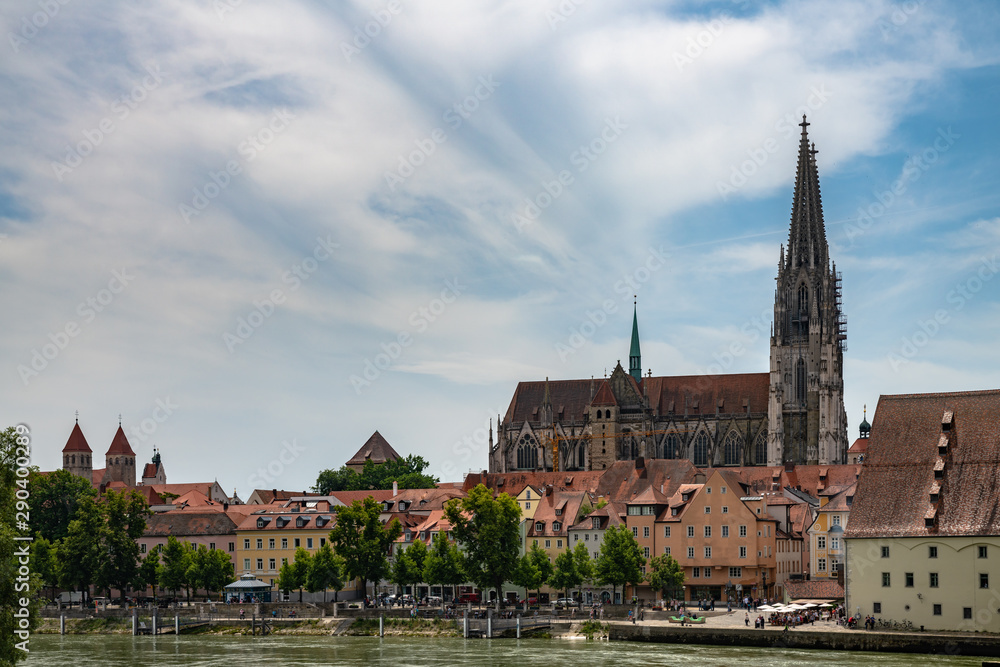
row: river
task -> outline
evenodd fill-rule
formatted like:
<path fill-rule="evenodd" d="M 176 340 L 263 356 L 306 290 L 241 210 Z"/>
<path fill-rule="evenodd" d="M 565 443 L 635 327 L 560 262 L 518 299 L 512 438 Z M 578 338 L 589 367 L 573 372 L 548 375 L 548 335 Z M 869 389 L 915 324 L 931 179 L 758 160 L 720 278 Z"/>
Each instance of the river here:
<path fill-rule="evenodd" d="M 25 664 L 32 667 L 140 665 L 171 666 L 225 665 L 232 667 L 263 664 L 290 666 L 345 665 L 421 666 L 426 665 L 485 665 L 526 667 L 532 665 L 617 665 L 690 667 L 782 667 L 822 665 L 897 667 L 917 665 L 933 667 L 980 667 L 982 658 L 929 656 L 925 655 L 767 649 L 542 639 L 463 640 L 454 638 L 288 637 L 259 638 L 226 636 L 137 637 L 116 635 L 34 635 L 30 642 L 31 656 Z"/>

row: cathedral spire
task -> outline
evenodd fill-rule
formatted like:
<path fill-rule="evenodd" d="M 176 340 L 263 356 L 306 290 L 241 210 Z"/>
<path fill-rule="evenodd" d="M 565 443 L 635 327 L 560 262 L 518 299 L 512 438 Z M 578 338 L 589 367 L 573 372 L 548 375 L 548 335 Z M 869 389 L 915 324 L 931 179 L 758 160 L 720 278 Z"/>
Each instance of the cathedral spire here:
<path fill-rule="evenodd" d="M 808 122 L 803 114 L 796 180 L 791 217 L 791 221 L 785 268 L 797 268 L 801 266 L 823 268 L 828 267 L 828 247 L 825 234 L 818 173 L 815 157 L 816 152 L 815 145 L 810 143 L 807 132 Z"/>
<path fill-rule="evenodd" d="M 637 319 L 637 298 L 634 303 L 633 321 L 629 359 L 629 373 L 637 382 L 641 382 L 642 378 L 640 346 Z"/>

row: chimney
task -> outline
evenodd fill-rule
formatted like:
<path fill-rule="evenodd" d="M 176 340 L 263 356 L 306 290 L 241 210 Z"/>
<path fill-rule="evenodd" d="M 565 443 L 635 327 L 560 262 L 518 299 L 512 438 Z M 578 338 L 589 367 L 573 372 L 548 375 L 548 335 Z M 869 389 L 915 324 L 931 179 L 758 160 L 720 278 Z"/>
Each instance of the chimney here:
<path fill-rule="evenodd" d="M 392 492 L 392 497 L 396 497 L 398 494 L 398 482 L 394 480 L 393 483 L 392 489 L 393 493 Z"/>
<path fill-rule="evenodd" d="M 660 493 L 663 494 L 664 492 L 664 485 L 665 484 L 661 483 L 660 488 Z"/>

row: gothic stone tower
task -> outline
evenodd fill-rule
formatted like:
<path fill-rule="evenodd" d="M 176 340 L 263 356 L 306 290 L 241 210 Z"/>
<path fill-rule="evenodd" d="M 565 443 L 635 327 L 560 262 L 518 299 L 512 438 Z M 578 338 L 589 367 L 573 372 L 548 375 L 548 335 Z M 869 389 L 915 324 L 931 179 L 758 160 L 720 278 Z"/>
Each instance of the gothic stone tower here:
<path fill-rule="evenodd" d="M 830 262 L 824 224 L 814 145 L 810 145 L 806 129 L 808 124 L 803 116 L 796 181 L 787 250 L 782 246 L 778 270 L 770 358 L 768 465 L 845 463 L 847 447 L 846 414 L 843 401 L 843 358 L 846 322 L 841 310 L 840 276 Z"/>
<path fill-rule="evenodd" d="M 79 426 L 78 418 L 63 450 L 63 468 L 74 474 L 85 478 L 88 482 L 92 482 L 92 451 Z"/>
<path fill-rule="evenodd" d="M 106 472 L 102 483 L 109 483 L 115 481 L 122 482 L 128 487 L 135 487 L 136 483 L 135 454 L 130 445 L 120 424 L 111 445 L 106 453 Z"/>

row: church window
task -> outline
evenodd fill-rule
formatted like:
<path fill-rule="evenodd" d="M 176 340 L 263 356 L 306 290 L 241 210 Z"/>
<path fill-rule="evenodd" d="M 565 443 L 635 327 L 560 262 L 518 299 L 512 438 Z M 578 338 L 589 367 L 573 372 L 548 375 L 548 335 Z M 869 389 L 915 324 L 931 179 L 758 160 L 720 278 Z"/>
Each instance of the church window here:
<path fill-rule="evenodd" d="M 665 441 L 663 458 L 669 459 L 673 459 L 677 457 L 679 448 L 679 437 L 675 434 L 668 434 Z"/>
<path fill-rule="evenodd" d="M 795 385 L 795 393 L 797 401 L 801 404 L 805 403 L 806 391 L 806 374 L 804 360 L 800 357 L 796 364 L 796 370 L 795 374 L 796 378 Z"/>
<path fill-rule="evenodd" d="M 521 443 L 516 452 L 516 464 L 518 469 L 526 469 L 537 468 L 538 464 L 538 452 L 536 447 L 533 442 L 533 438 L 522 438 Z"/>
<path fill-rule="evenodd" d="M 585 467 L 585 449 L 581 444 L 578 448 L 578 467 L 582 469 Z"/>
<path fill-rule="evenodd" d="M 611 412 L 610 410 L 606 410 L 605 413 L 605 417 L 609 419 L 611 418 Z"/>
<path fill-rule="evenodd" d="M 765 432 L 761 431 L 756 438 L 754 446 L 754 462 L 758 465 L 763 465 L 766 463 L 767 447 Z"/>
<path fill-rule="evenodd" d="M 704 466 L 708 465 L 708 437 L 703 431 L 696 436 L 694 446 L 694 455 L 693 460 L 695 466 Z"/>
<path fill-rule="evenodd" d="M 743 442 L 741 436 L 735 431 L 730 431 L 726 438 L 724 445 L 724 465 L 738 465 L 740 462 L 740 453 Z"/>

